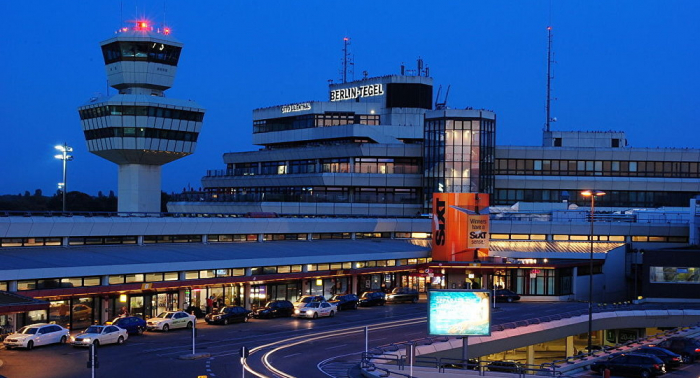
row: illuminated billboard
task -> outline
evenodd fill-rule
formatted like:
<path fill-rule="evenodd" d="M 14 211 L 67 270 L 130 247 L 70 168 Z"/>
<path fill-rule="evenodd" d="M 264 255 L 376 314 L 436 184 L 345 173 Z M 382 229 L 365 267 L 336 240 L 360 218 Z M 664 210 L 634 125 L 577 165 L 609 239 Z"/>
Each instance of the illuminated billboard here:
<path fill-rule="evenodd" d="M 436 336 L 489 336 L 491 332 L 490 291 L 486 290 L 429 290 L 428 295 L 428 334 Z"/>

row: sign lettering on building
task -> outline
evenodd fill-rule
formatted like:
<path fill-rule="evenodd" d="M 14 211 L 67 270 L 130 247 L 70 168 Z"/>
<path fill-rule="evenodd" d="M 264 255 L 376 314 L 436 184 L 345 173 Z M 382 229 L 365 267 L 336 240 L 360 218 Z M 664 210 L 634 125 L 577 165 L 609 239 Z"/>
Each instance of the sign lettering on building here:
<path fill-rule="evenodd" d="M 283 113 L 287 113 L 304 111 L 311 110 L 311 103 L 306 102 L 308 103 L 302 103 L 289 105 L 285 105 L 281 107 L 281 112 Z"/>
<path fill-rule="evenodd" d="M 370 97 L 384 95 L 383 84 L 373 84 L 369 85 L 333 90 L 330 93 L 330 102 L 354 99 L 364 97 Z"/>

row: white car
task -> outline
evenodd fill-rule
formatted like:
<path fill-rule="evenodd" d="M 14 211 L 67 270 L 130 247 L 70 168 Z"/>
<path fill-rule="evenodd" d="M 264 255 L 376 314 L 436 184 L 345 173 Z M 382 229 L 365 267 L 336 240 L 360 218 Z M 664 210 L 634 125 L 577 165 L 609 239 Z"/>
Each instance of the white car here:
<path fill-rule="evenodd" d="M 165 332 L 175 328 L 186 328 L 191 329 L 197 321 L 195 316 L 182 311 L 164 311 L 156 317 L 147 320 L 147 328 L 149 331 L 156 330 L 160 330 Z"/>
<path fill-rule="evenodd" d="M 113 343 L 122 344 L 128 337 L 128 333 L 126 330 L 114 325 L 94 325 L 89 327 L 83 332 L 71 338 L 71 342 L 73 346 L 89 346 L 93 343 L 95 346 Z"/>
<path fill-rule="evenodd" d="M 337 311 L 337 305 L 327 302 L 310 302 L 303 306 L 296 309 L 294 313 L 298 317 L 303 317 L 316 319 L 316 318 L 324 316 L 333 317 Z"/>
<path fill-rule="evenodd" d="M 21 348 L 25 348 L 29 350 L 36 346 L 46 345 L 56 343 L 66 343 L 70 336 L 69 330 L 55 324 L 40 323 L 24 326 L 16 332 L 6 337 L 3 343 L 7 350 L 16 347 Z"/>
<path fill-rule="evenodd" d="M 318 295 L 304 295 L 306 296 L 301 296 L 297 301 L 293 303 L 295 309 L 298 309 L 305 306 L 306 304 L 314 302 L 326 302 L 326 301 L 325 297 Z"/>

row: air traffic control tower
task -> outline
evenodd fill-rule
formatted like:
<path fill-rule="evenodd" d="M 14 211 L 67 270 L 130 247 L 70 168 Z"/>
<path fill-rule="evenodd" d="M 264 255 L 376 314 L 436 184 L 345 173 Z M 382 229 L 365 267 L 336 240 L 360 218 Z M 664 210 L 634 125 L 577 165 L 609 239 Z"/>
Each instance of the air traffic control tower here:
<path fill-rule="evenodd" d="M 172 86 L 183 44 L 172 37 L 169 28 L 155 28 L 146 21 L 137 21 L 134 27 L 120 29 L 113 38 L 100 42 L 109 85 L 118 90 L 118 94 L 104 98 L 93 98 L 79 109 L 80 118 L 89 151 L 118 165 L 118 212 L 161 212 L 161 165 L 194 153 L 205 110 L 194 101 L 166 98 L 163 92 Z"/>

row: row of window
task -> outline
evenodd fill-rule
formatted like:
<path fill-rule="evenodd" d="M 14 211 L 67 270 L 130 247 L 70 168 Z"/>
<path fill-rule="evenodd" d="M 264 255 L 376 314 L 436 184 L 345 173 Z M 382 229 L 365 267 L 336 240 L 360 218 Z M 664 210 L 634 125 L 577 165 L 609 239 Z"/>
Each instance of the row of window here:
<path fill-rule="evenodd" d="M 149 117 L 175 119 L 186 121 L 203 122 L 204 113 L 195 111 L 149 106 L 119 105 L 104 105 L 78 110 L 81 120 L 91 119 L 100 117 L 113 116 L 145 116 Z"/>
<path fill-rule="evenodd" d="M 697 192 L 644 191 L 606 191 L 606 195 L 596 198 L 596 203 L 608 207 L 632 207 L 655 208 L 666 206 L 671 207 L 687 207 L 690 199 L 697 195 Z M 492 198 L 492 205 L 511 205 L 519 201 L 528 202 L 561 202 L 565 200 L 585 206 L 590 203 L 590 199 L 581 195 L 579 190 L 573 189 L 566 190 L 544 189 L 496 189 Z"/>
<path fill-rule="evenodd" d="M 548 160 L 526 159 L 496 159 L 496 175 L 543 175 L 566 176 L 616 176 L 625 177 L 661 177 L 694 178 L 700 177 L 700 163 L 692 162 L 630 161 L 584 160 Z"/>
<path fill-rule="evenodd" d="M 262 120 L 255 120 L 253 123 L 253 133 L 260 133 L 310 128 L 335 126 L 356 124 L 367 125 L 380 125 L 380 115 L 371 115 L 356 114 L 351 112 L 343 113 L 337 113 L 327 112 L 323 114 L 309 114 L 296 116 Z"/>
<path fill-rule="evenodd" d="M 17 281 L 17 291 L 99 286 L 103 283 L 98 275 L 88 277 L 78 277 L 24 280 Z M 419 259 L 381 260 L 313 264 L 307 264 L 307 271 L 311 272 L 320 271 L 382 267 L 391 267 L 399 265 L 411 265 L 429 262 L 429 257 Z M 155 282 L 178 281 L 181 277 L 179 272 L 156 272 L 152 273 L 143 273 L 116 275 L 108 275 L 108 285 L 119 285 L 133 283 L 146 283 Z M 246 276 L 246 268 L 233 268 L 229 269 L 217 269 L 186 271 L 182 272 L 185 280 L 190 280 Z M 286 274 L 303 272 L 303 265 L 290 265 L 255 267 L 250 268 L 250 276 L 257 276 L 271 274 Z M 7 291 L 8 287 L 8 282 L 0 282 L 0 290 Z"/>
<path fill-rule="evenodd" d="M 281 161 L 254 163 L 244 163 L 228 164 L 228 173 L 237 176 L 244 176 L 260 174 L 265 175 L 300 174 L 321 172 L 322 173 L 349 173 L 396 174 L 416 174 L 420 172 L 420 159 L 414 158 L 354 158 L 351 165 L 349 158 L 335 158 L 331 159 L 320 159 L 318 165 L 316 160 L 307 160 Z"/>
<path fill-rule="evenodd" d="M 547 240 L 558 241 L 590 241 L 591 237 L 588 235 L 569 235 L 555 234 L 551 235 L 551 239 L 548 239 L 548 235 L 542 234 L 491 234 L 490 239 L 495 241 L 498 240 L 524 240 L 543 241 Z M 631 242 L 645 242 L 676 243 L 688 243 L 689 238 L 682 236 L 631 236 Z M 609 242 L 626 242 L 626 237 L 621 235 L 594 235 L 592 238 L 593 241 Z"/>
<path fill-rule="evenodd" d="M 178 201 L 199 200 L 225 202 L 295 202 L 318 203 L 378 203 L 415 204 L 419 202 L 421 189 L 415 188 L 387 188 L 365 187 L 350 188 L 346 187 L 272 187 L 240 188 L 220 187 L 218 188 L 207 188 L 207 194 L 203 196 L 199 193 L 195 193 L 193 200 L 191 194 L 185 193 L 175 196 L 173 200 Z"/>
<path fill-rule="evenodd" d="M 105 64 L 108 64 L 120 61 L 145 61 L 165 64 L 175 66 L 177 65 L 181 51 L 181 47 L 173 46 L 155 42 L 118 41 L 102 46 L 102 50 Z"/>
<path fill-rule="evenodd" d="M 344 233 L 315 233 L 309 234 L 304 233 L 284 234 L 265 234 L 261 237 L 263 241 L 350 239 L 353 233 Z M 499 234 L 495 233 L 490 235 L 491 240 L 515 240 L 590 241 L 589 235 L 571 235 L 553 234 L 550 240 L 546 234 Z M 71 237 L 67 239 L 70 246 L 89 245 L 137 244 L 137 236 L 117 236 L 99 237 Z M 61 238 L 1 238 L 0 243 L 2 247 L 61 246 Z M 166 243 L 202 243 L 202 235 L 160 235 L 156 236 L 143 236 L 143 244 Z M 217 234 L 207 236 L 208 243 L 247 242 L 258 242 L 258 234 Z M 687 243 L 689 237 L 681 236 L 632 236 L 631 241 L 640 242 Z M 422 232 L 395 232 L 394 239 L 429 239 L 432 235 Z M 392 234 L 388 232 L 373 232 L 365 233 L 359 232 L 354 234 L 356 239 L 392 238 Z M 626 242 L 625 236 L 617 235 L 594 235 L 593 241 Z M 36 243 L 39 239 L 50 239 L 52 244 Z"/>
<path fill-rule="evenodd" d="M 117 137 L 136 137 L 160 139 L 193 142 L 197 142 L 198 137 L 198 133 L 194 132 L 190 132 L 155 128 L 131 127 L 105 127 L 107 128 L 102 128 L 86 130 L 84 132 L 85 139 L 90 140 Z"/>

